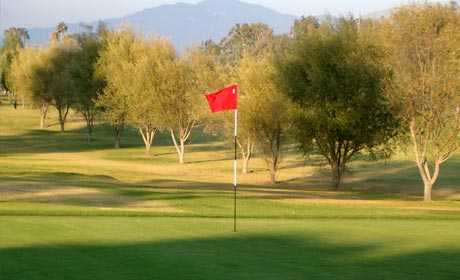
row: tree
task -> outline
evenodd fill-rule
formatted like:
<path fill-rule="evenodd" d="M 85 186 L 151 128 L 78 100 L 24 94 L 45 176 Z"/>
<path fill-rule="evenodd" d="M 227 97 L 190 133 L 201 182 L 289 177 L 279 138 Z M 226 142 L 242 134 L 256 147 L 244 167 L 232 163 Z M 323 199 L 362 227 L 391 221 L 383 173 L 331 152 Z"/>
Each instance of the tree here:
<path fill-rule="evenodd" d="M 53 42 L 59 43 L 63 42 L 66 36 L 66 34 L 68 31 L 68 27 L 64 22 L 60 22 L 56 27 L 55 31 L 52 33 L 51 40 Z"/>
<path fill-rule="evenodd" d="M 170 104 L 164 104 L 165 94 L 175 94 L 175 89 L 182 90 L 180 83 L 184 82 L 182 76 L 178 77 L 175 67 L 176 54 L 174 48 L 169 41 L 162 39 L 155 39 L 148 41 L 139 40 L 139 47 L 135 48 L 138 51 L 132 56 L 139 61 L 133 61 L 131 76 L 126 82 L 132 83 L 132 91 L 129 95 L 129 120 L 138 127 L 146 148 L 146 153 L 149 154 L 156 133 L 164 122 L 164 118 L 169 117 L 163 114 L 169 114 L 170 112 L 166 110 L 162 110 L 161 106 L 167 106 Z M 176 100 L 177 103 L 182 100 Z"/>
<path fill-rule="evenodd" d="M 222 39 L 218 47 L 214 46 L 211 41 L 205 44 L 206 50 L 214 53 L 218 53 L 218 59 L 223 65 L 223 71 L 226 75 L 225 79 L 228 85 L 236 82 L 240 82 L 239 65 L 243 58 L 249 56 L 263 56 L 266 49 L 270 47 L 273 41 L 273 30 L 265 24 L 259 23 L 253 23 L 251 24 L 238 24 L 234 26 L 226 37 Z M 245 122 L 246 113 L 242 112 L 240 107 L 239 130 L 239 135 L 237 142 L 243 161 L 243 173 L 249 173 L 249 164 L 250 160 L 253 156 L 256 144 L 252 134 L 246 129 Z M 225 129 L 228 134 L 233 134 L 233 118 L 225 118 Z M 245 88 L 241 86 L 239 94 L 244 97 Z"/>
<path fill-rule="evenodd" d="M 396 88 L 391 99 L 395 105 L 401 107 L 400 116 L 408 130 L 412 141 L 416 164 L 424 184 L 424 201 L 432 201 L 432 189 L 440 175 L 441 165 L 447 161 L 458 148 L 460 131 L 460 80 L 458 75 L 460 36 L 458 29 L 460 25 L 460 16 L 458 8 L 452 5 L 430 4 L 422 5 L 413 5 L 401 8 L 394 13 L 391 18 L 384 22 L 380 31 L 384 34 L 385 43 L 390 51 L 392 69 L 395 73 Z"/>
<path fill-rule="evenodd" d="M 180 163 L 185 163 L 185 145 L 190 140 L 193 129 L 203 120 L 206 110 L 203 95 L 206 92 L 216 88 L 221 85 L 214 56 L 208 54 L 201 49 L 192 49 L 187 52 L 182 59 L 176 57 L 168 63 L 163 63 L 161 72 L 163 73 L 162 90 L 159 99 L 162 123 L 164 127 L 169 129 L 173 143 L 176 149 Z"/>
<path fill-rule="evenodd" d="M 226 37 L 221 40 L 220 45 L 220 52 L 224 62 L 226 63 L 235 64 L 248 52 L 254 55 L 263 50 L 270 42 L 273 36 L 273 30 L 265 24 L 259 23 L 253 23 L 249 24 L 238 24 L 234 26 Z"/>
<path fill-rule="evenodd" d="M 46 94 L 42 93 L 47 90 L 46 81 L 42 79 L 38 76 L 36 71 L 46 63 L 45 51 L 28 48 L 20 50 L 18 54 L 13 61 L 8 77 L 8 80 L 11 85 L 13 91 L 24 100 L 29 100 L 34 106 L 39 108 L 41 113 L 40 116 L 40 128 L 44 129 L 49 107 L 51 101 Z"/>
<path fill-rule="evenodd" d="M 110 123 L 113 129 L 114 141 L 114 145 L 117 150 L 121 147 L 121 139 L 125 128 L 127 124 L 127 117 L 129 109 L 128 104 L 127 97 L 116 92 L 110 89 L 109 86 L 104 89 L 104 94 L 100 95 L 97 100 L 96 104 L 100 109 L 103 113 L 104 119 Z"/>
<path fill-rule="evenodd" d="M 126 81 L 126 78 L 132 77 L 132 61 L 134 58 L 134 46 L 137 40 L 135 34 L 130 30 L 125 28 L 117 32 L 108 32 L 105 36 L 105 43 L 100 53 L 100 58 L 97 64 L 96 75 L 105 80 L 106 84 L 102 94 L 97 100 L 97 105 L 102 110 L 104 117 L 113 127 L 115 148 L 120 148 L 121 144 L 121 139 L 124 129 L 127 124 L 130 107 L 128 98 L 131 91 L 132 84 Z"/>
<path fill-rule="evenodd" d="M 13 95 L 13 100 L 15 108 L 18 103 L 16 97 L 12 91 L 11 86 L 7 78 L 11 69 L 12 62 L 18 54 L 20 50 L 24 48 L 28 39 L 29 39 L 29 34 L 25 28 L 17 28 L 13 27 L 4 31 L 4 36 L 3 45 L 0 51 L 0 86 L 8 93 Z"/>
<path fill-rule="evenodd" d="M 299 19 L 295 20 L 293 27 L 291 29 L 291 36 L 295 38 L 300 38 L 303 36 L 308 35 L 308 33 L 312 32 L 320 27 L 320 23 L 318 18 L 311 16 L 305 17 L 303 16 Z"/>
<path fill-rule="evenodd" d="M 99 58 L 99 52 L 102 47 L 102 41 L 96 34 L 88 33 L 83 34 L 78 34 L 76 37 L 79 47 L 76 54 L 76 57 L 73 61 L 74 63 L 70 65 L 72 77 L 74 79 L 77 93 L 75 96 L 75 102 L 73 106 L 76 110 L 82 114 L 86 122 L 87 128 L 87 136 L 88 142 L 90 142 L 96 117 L 99 111 L 96 105 L 96 100 L 102 92 L 105 85 L 105 81 L 96 75 L 96 65 Z"/>
<path fill-rule="evenodd" d="M 106 39 L 106 44 L 102 51 L 99 63 L 99 71 L 107 82 L 104 94 L 99 100 L 99 104 L 104 108 L 106 117 L 111 121 L 115 130 L 116 146 L 119 147 L 119 138 L 124 127 L 127 122 L 131 123 L 137 126 L 144 142 L 147 154 L 149 153 L 156 133 L 161 126 L 163 119 L 167 116 L 161 116 L 162 112 L 160 106 L 165 99 L 167 94 L 175 94 L 175 85 L 183 80 L 176 76 L 175 68 L 176 58 L 175 50 L 169 41 L 162 39 L 145 40 L 137 37 L 130 29 L 124 29 L 117 32 L 109 33 Z"/>
<path fill-rule="evenodd" d="M 47 51 L 45 61 L 41 66 L 36 69 L 35 74 L 40 81 L 44 88 L 40 95 L 41 95 L 40 99 L 49 100 L 51 105 L 57 110 L 59 123 L 61 132 L 65 132 L 65 125 L 70 110 L 75 102 L 77 91 L 77 86 L 72 71 L 72 66 L 78 57 L 78 47 L 74 41 L 69 40 L 58 46 L 52 46 Z"/>
<path fill-rule="evenodd" d="M 292 46 L 277 60 L 281 75 L 280 83 L 285 92 L 298 107 L 294 116 L 293 125 L 294 133 L 304 152 L 308 153 L 315 149 L 326 159 L 331 168 L 334 185 L 337 190 L 341 185 L 343 176 L 348 164 L 356 154 L 366 150 L 374 154 L 398 132 L 398 121 L 393 116 L 385 94 L 390 74 L 382 65 L 382 51 L 367 40 L 362 40 L 354 19 L 342 19 L 335 23 L 325 22 L 315 28 L 309 28 L 308 32 L 301 32 L 292 39 Z"/>
<path fill-rule="evenodd" d="M 276 77 L 277 73 L 273 59 L 273 53 L 268 49 L 265 54 L 258 56 L 246 56 L 241 62 L 239 70 L 242 92 L 244 92 L 240 99 L 239 110 L 241 112 L 240 125 L 247 141 L 247 145 L 243 155 L 245 164 L 243 169 L 247 171 L 248 166 L 248 161 L 256 144 L 266 162 L 270 172 L 270 180 L 272 184 L 276 183 L 276 177 L 281 159 L 281 151 L 283 139 L 288 126 L 288 118 L 289 100 L 287 100 L 279 89 L 276 83 Z"/>

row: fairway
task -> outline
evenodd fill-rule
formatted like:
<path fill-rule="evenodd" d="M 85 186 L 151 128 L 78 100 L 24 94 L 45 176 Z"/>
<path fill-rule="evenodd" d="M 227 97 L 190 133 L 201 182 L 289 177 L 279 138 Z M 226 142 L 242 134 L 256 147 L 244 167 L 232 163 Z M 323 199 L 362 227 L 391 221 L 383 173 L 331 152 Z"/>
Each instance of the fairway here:
<path fill-rule="evenodd" d="M 145 155 L 140 138 L 135 129 L 130 129 L 124 136 L 121 150 L 112 149 L 111 128 L 101 125 L 96 126 L 93 142 L 87 145 L 83 122 L 73 114 L 66 133 L 59 133 L 54 111 L 50 117 L 51 126 L 44 130 L 38 130 L 39 119 L 37 111 L 20 108 L 16 110 L 4 103 L 0 108 L 0 280 L 26 279 L 255 279 L 457 279 L 460 257 L 460 180 L 458 176 L 460 157 L 456 156 L 443 167 L 440 181 L 435 190 L 433 203 L 422 203 L 422 186 L 410 157 L 402 152 L 389 161 L 355 161 L 341 191 L 334 191 L 330 186 L 329 172 L 320 158 L 312 157 L 305 162 L 291 146 L 286 149 L 280 172 L 280 183 L 274 186 L 269 184 L 269 174 L 263 161 L 259 158 L 251 162 L 252 173 L 240 176 L 241 186 L 238 195 L 238 233 L 233 233 L 232 153 L 231 145 L 218 137 L 207 137 L 197 129 L 185 155 L 186 165 L 180 165 L 167 133 L 158 137 L 150 155 Z"/>

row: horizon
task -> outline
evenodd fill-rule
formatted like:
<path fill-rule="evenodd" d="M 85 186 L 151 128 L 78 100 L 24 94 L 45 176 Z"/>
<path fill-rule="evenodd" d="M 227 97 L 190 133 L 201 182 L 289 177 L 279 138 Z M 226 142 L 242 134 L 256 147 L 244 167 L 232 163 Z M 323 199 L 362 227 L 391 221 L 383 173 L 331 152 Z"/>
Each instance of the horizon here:
<path fill-rule="evenodd" d="M 96 1 L 86 0 L 79 0 L 71 2 L 55 0 L 41 0 L 40 2 L 35 0 L 0 0 L 0 30 L 4 30 L 12 26 L 30 28 L 36 28 L 51 27 L 62 21 L 69 23 L 91 22 L 96 21 L 122 17 L 133 14 L 140 11 L 157 7 L 164 5 L 181 3 L 192 4 L 196 4 L 204 0 L 183 0 L 179 1 L 169 0 L 100 0 Z M 413 3 L 415 1 L 401 0 L 391 0 L 379 1 L 370 3 L 364 0 L 357 0 L 344 2 L 336 0 L 326 0 L 319 3 L 311 1 L 285 0 L 287 1 L 271 0 L 236 0 L 239 1 L 254 4 L 268 8 L 280 13 L 297 16 L 310 15 L 317 16 L 326 14 L 335 15 L 344 15 L 348 14 L 361 15 L 376 13 L 384 11 L 403 4 Z M 446 2 L 444 1 L 432 1 L 435 2 Z"/>

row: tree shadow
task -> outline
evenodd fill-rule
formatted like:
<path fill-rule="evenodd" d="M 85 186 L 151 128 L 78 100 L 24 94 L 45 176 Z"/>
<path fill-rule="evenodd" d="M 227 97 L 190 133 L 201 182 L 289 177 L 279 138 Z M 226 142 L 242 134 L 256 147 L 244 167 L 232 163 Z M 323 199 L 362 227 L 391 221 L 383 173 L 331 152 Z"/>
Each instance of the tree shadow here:
<path fill-rule="evenodd" d="M 93 129 L 92 141 L 88 143 L 86 127 L 74 129 L 69 129 L 64 132 L 46 129 L 30 129 L 26 133 L 19 135 L 0 135 L 0 154 L 5 155 L 29 153 L 48 153 L 71 152 L 81 152 L 99 150 L 109 150 L 114 149 L 114 143 L 111 125 L 106 124 L 97 124 Z M 188 152 L 207 152 L 220 151 L 226 147 L 221 143 L 209 145 L 221 139 L 217 136 L 208 136 L 202 128 L 193 130 L 191 140 L 187 145 Z M 135 127 L 128 126 L 124 131 L 121 142 L 123 148 L 143 148 L 144 146 L 138 131 Z M 154 140 L 154 147 L 169 147 L 173 145 L 168 131 L 160 131 L 156 136 Z"/>
<path fill-rule="evenodd" d="M 114 143 L 111 126 L 100 124 L 95 126 L 91 142 L 89 144 L 87 140 L 86 128 L 82 128 L 61 132 L 50 130 L 43 130 L 37 129 L 29 130 L 25 133 L 20 135 L 0 136 L 0 154 L 4 155 L 30 153 L 48 153 L 71 152 L 83 152 L 88 151 L 114 149 Z M 122 148 L 141 147 L 142 143 L 135 130 L 131 129 L 127 129 L 122 140 Z"/>
<path fill-rule="evenodd" d="M 336 193 L 328 198 L 351 199 L 388 200 L 400 199 L 398 200 L 419 200 L 423 199 L 423 183 L 420 178 L 417 168 L 412 161 L 406 160 L 390 161 L 380 161 L 355 162 L 350 169 L 345 175 L 341 189 L 337 191 L 332 186 L 332 179 L 329 168 L 325 165 L 317 164 L 313 172 L 310 176 L 302 176 L 281 182 L 289 186 L 287 188 L 308 190 L 311 191 L 325 191 L 331 194 Z M 460 177 L 458 177 L 458 172 L 460 164 L 460 157 L 456 156 L 443 165 L 441 172 L 441 176 L 433 190 L 435 199 L 441 199 L 460 200 Z"/>
<path fill-rule="evenodd" d="M 293 235 L 261 235 L 250 234 L 223 237 L 203 238 L 124 244 L 84 245 L 59 245 L 0 249 L 0 273 L 2 280 L 24 279 L 33 280 L 91 279 L 96 280 L 137 279 L 135 280 L 152 279 L 265 279 L 272 280 L 287 279 L 399 279 L 410 280 L 421 279 L 456 279 L 460 260 L 460 250 L 448 249 L 407 253 L 398 252 L 388 256 L 376 257 L 371 254 L 381 247 L 375 244 L 360 243 L 350 244 L 333 244 L 310 234 L 305 234 L 301 237 Z"/>
<path fill-rule="evenodd" d="M 208 199 L 217 198 L 226 198 L 233 188 L 231 184 L 210 183 L 185 180 L 173 180 L 159 179 L 136 182 L 125 182 L 110 176 L 100 175 L 89 175 L 77 173 L 55 172 L 14 172 L 7 175 L 0 175 L 0 202 L 17 202 L 48 203 L 71 206 L 108 207 L 126 207 L 149 202 L 153 204 L 159 202 L 192 200 L 204 197 Z M 254 186 L 243 185 L 242 187 L 255 188 Z"/>

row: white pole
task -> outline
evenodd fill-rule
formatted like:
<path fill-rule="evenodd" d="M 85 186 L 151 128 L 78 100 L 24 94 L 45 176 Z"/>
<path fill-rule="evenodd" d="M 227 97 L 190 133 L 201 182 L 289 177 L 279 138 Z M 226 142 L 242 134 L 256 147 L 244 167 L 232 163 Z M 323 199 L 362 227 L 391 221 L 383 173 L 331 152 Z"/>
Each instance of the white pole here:
<path fill-rule="evenodd" d="M 237 130 L 238 119 L 238 110 L 235 110 L 234 113 L 234 119 L 235 123 L 234 124 L 235 128 L 234 133 L 235 149 L 234 166 L 234 186 L 236 189 L 237 185 L 237 154 L 236 150 L 237 146 L 237 135 L 238 129 Z"/>
<path fill-rule="evenodd" d="M 237 202 L 237 136 L 238 128 L 237 130 L 238 118 L 238 111 L 236 108 L 234 111 L 234 176 L 233 180 L 234 188 L 234 232 L 238 231 L 237 230 L 236 227 L 237 205 L 236 200 Z M 234 94 L 237 94 L 236 88 L 234 88 L 233 91 Z"/>

